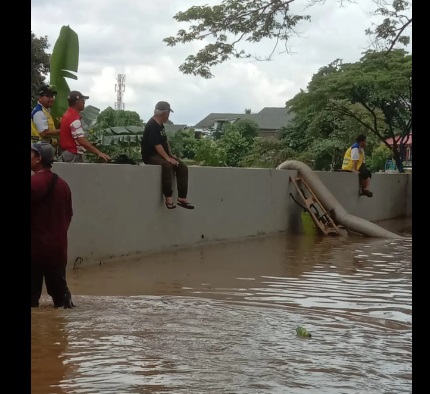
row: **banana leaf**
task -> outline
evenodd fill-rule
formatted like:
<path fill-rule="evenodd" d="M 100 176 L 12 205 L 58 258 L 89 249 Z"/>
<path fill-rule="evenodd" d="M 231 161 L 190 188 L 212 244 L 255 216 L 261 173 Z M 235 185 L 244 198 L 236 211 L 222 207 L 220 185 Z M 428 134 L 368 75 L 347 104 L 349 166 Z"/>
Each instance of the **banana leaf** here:
<path fill-rule="evenodd" d="M 79 42 L 78 35 L 68 26 L 62 26 L 59 36 L 54 46 L 51 58 L 50 73 L 50 84 L 54 86 L 57 93 L 56 99 L 51 111 L 51 113 L 56 123 L 57 127 L 60 119 L 68 107 L 67 97 L 70 91 L 66 78 L 77 80 L 77 77 L 74 73 L 78 72 L 79 54 Z"/>
<path fill-rule="evenodd" d="M 115 127 L 110 127 L 102 130 L 100 134 L 100 144 L 104 146 L 112 145 L 133 146 L 138 146 L 142 138 L 144 129 L 143 127 L 135 126 L 117 126 Z"/>
<path fill-rule="evenodd" d="M 100 109 L 90 105 L 86 105 L 84 110 L 80 112 L 81 118 L 82 126 L 85 131 L 89 130 L 95 126 L 97 121 L 97 118 L 100 112 Z"/>

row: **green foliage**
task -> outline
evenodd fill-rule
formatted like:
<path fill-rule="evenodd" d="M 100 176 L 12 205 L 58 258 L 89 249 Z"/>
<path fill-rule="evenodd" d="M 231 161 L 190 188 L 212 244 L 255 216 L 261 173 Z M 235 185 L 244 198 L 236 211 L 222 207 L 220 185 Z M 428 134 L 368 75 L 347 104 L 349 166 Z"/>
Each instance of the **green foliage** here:
<path fill-rule="evenodd" d="M 199 140 L 195 138 L 195 134 L 194 129 L 187 129 L 183 130 L 180 130 L 168 136 L 170 145 L 173 153 L 177 156 L 183 159 L 187 159 L 194 160 L 195 155 Z"/>
<path fill-rule="evenodd" d="M 197 141 L 199 141 L 197 145 L 194 160 L 198 162 L 200 165 L 205 166 L 222 167 L 226 166 L 226 153 L 218 143 L 217 141 L 212 139 L 207 138 L 203 138 Z"/>
<path fill-rule="evenodd" d="M 135 161 L 141 160 L 140 147 L 140 142 L 142 138 L 144 129 L 144 124 L 140 117 L 135 111 L 115 110 L 109 107 L 99 113 L 97 119 L 97 123 L 93 128 L 88 135 L 88 139 L 94 144 L 103 146 L 103 152 L 108 154 L 114 160 L 122 156 L 126 156 Z"/>
<path fill-rule="evenodd" d="M 143 127 L 144 123 L 137 112 L 133 111 L 123 110 L 116 110 L 110 107 L 108 107 L 99 113 L 97 120 L 97 125 L 96 130 L 98 131 L 103 130 L 110 127 L 127 126 L 134 126 Z"/>
<path fill-rule="evenodd" d="M 226 124 L 223 128 L 223 133 L 226 133 L 230 131 L 237 131 L 241 136 L 247 140 L 251 140 L 258 135 L 259 127 L 255 121 L 246 119 L 241 119 L 236 122 L 231 124 L 231 123 Z"/>
<path fill-rule="evenodd" d="M 239 166 L 242 160 L 249 152 L 252 147 L 252 141 L 246 138 L 241 134 L 239 130 L 232 128 L 228 128 L 224 133 L 218 143 L 225 154 L 225 162 L 227 166 L 231 167 L 235 167 Z"/>
<path fill-rule="evenodd" d="M 218 5 L 212 7 L 207 5 L 201 6 L 193 6 L 186 11 L 177 13 L 174 18 L 178 23 L 187 22 L 191 24 L 188 31 L 182 29 L 178 31 L 176 37 L 168 37 L 163 40 L 169 47 L 180 43 L 184 44 L 189 42 L 213 39 L 213 43 L 208 44 L 195 55 L 188 56 L 185 62 L 178 69 L 185 74 L 199 75 L 205 78 L 213 77 L 210 67 L 233 58 L 248 58 L 252 56 L 243 49 L 237 49 L 238 42 L 243 41 L 254 44 L 258 43 L 264 39 L 273 39 L 275 43 L 272 54 L 279 43 L 286 42 L 294 32 L 294 27 L 301 21 L 310 19 L 309 15 L 291 15 L 289 1 L 253 0 L 248 1 L 234 0 L 224 0 Z M 270 60 L 271 55 L 265 57 Z"/>
<path fill-rule="evenodd" d="M 370 158 L 366 158 L 366 166 L 373 172 L 377 172 L 380 170 L 384 170 L 385 168 L 385 164 L 387 160 L 392 158 L 392 151 L 384 145 L 382 144 L 381 144 L 374 149 Z"/>
<path fill-rule="evenodd" d="M 399 134 L 406 134 L 410 132 L 412 125 L 412 57 L 401 49 L 382 52 L 368 51 L 357 63 L 345 64 L 338 60 L 319 70 L 313 77 L 306 92 L 302 91 L 286 104 L 296 115 L 293 121 L 282 133 L 283 139 L 288 139 L 291 147 L 299 152 L 306 151 L 315 153 L 315 167 L 327 168 L 331 155 L 332 167 L 339 162 L 340 151 L 334 153 L 342 141 L 347 145 L 352 139 L 352 135 L 366 134 L 384 143 L 386 139 Z M 394 145 L 392 149 L 394 159 L 398 159 L 398 147 Z M 323 155 L 326 159 L 322 160 Z"/>
<path fill-rule="evenodd" d="M 67 97 L 70 91 L 66 78 L 77 80 L 77 77 L 74 73 L 78 72 L 79 56 L 79 42 L 78 35 L 68 26 L 62 26 L 59 37 L 55 43 L 51 59 L 50 72 L 50 84 L 55 86 L 57 93 L 56 99 L 52 108 L 51 113 L 58 126 L 59 121 L 61 117 L 68 108 L 68 104 Z"/>
<path fill-rule="evenodd" d="M 50 55 L 45 52 L 49 47 L 48 40 L 48 36 L 42 37 L 36 37 L 32 31 L 31 34 L 31 109 L 36 105 L 38 98 L 38 90 L 39 86 L 45 83 L 46 77 L 49 72 L 50 68 L 50 63 L 51 59 Z"/>
<path fill-rule="evenodd" d="M 175 36 L 168 37 L 163 40 L 168 46 L 172 46 L 205 40 L 210 42 L 195 54 L 189 55 L 179 69 L 182 73 L 196 75 L 206 78 L 212 78 L 211 67 L 232 59 L 253 58 L 260 60 L 270 60 L 279 44 L 283 47 L 280 52 L 287 52 L 287 43 L 292 36 L 297 35 L 295 30 L 300 22 L 310 20 L 310 16 L 302 13 L 295 14 L 290 11 L 290 4 L 294 0 L 251 0 L 247 1 L 235 0 L 224 0 L 213 6 L 193 6 L 184 12 L 179 12 L 173 17 L 177 22 L 190 24 L 188 29 L 179 29 Z M 412 24 L 412 19 L 404 15 L 411 7 L 411 1 L 401 0 L 392 0 L 391 6 L 384 0 L 375 0 L 377 7 L 374 14 L 378 16 L 385 16 L 384 21 L 373 29 L 369 28 L 364 33 L 375 38 L 375 43 L 383 43 L 384 48 L 391 50 L 398 43 L 406 46 L 411 39 L 406 35 L 406 28 Z M 268 55 L 263 56 L 253 55 L 247 50 L 239 48 L 241 44 L 257 44 L 264 40 L 272 40 L 274 44 Z M 310 0 L 310 5 L 325 3 L 325 0 Z M 340 5 L 347 3 L 356 3 L 352 0 L 341 0 Z"/>
<path fill-rule="evenodd" d="M 412 1 L 402 0 L 392 0 L 391 6 L 384 0 L 376 0 L 378 7 L 374 13 L 374 15 L 385 17 L 379 25 L 369 28 L 365 32 L 365 34 L 374 38 L 373 46 L 378 50 L 390 50 L 394 48 L 396 44 L 400 44 L 406 46 L 410 43 L 410 36 L 406 34 L 408 27 L 412 27 L 412 17 L 408 17 L 406 12 L 412 9 Z"/>
<path fill-rule="evenodd" d="M 253 142 L 252 148 L 247 155 L 244 156 L 240 163 L 240 166 L 245 167 L 271 168 L 275 168 L 280 164 L 286 160 L 293 159 L 295 154 L 293 150 L 286 146 L 285 142 L 273 137 L 264 138 L 262 137 L 256 137 Z"/>

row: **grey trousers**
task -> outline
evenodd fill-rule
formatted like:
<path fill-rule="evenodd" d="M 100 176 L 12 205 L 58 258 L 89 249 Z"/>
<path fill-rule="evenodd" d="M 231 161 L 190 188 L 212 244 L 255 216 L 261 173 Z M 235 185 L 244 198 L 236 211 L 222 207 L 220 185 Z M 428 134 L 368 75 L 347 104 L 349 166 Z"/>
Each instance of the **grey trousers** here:
<path fill-rule="evenodd" d="M 71 152 L 67 151 L 63 151 L 61 155 L 61 157 L 63 162 L 72 163 L 84 163 L 84 155 L 82 154 L 75 154 Z"/>

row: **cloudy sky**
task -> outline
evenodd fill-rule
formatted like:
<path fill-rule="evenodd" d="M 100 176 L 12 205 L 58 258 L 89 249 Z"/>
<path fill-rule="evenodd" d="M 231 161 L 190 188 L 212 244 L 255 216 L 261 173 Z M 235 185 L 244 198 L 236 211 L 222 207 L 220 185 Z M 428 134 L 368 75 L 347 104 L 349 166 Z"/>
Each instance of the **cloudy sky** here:
<path fill-rule="evenodd" d="M 215 77 L 211 79 L 182 74 L 178 68 L 189 54 L 193 54 L 204 45 L 200 42 L 168 47 L 162 40 L 187 26 L 176 22 L 173 17 L 178 11 L 185 11 L 193 5 L 212 5 L 219 2 L 214 0 L 91 0 L 31 0 L 31 30 L 37 37 L 46 35 L 51 46 L 46 52 L 51 53 L 63 25 L 68 25 L 78 34 L 80 47 L 78 79 L 68 81 L 71 90 L 79 90 L 90 97 L 87 103 L 103 110 L 109 106 L 114 108 L 116 100 L 115 86 L 117 74 L 126 74 L 124 100 L 126 110 L 136 111 L 145 122 L 152 116 L 155 103 L 161 100 L 169 101 L 175 112 L 169 117 L 174 123 L 192 126 L 213 112 L 243 113 L 248 107 L 254 114 L 264 107 L 284 107 L 286 101 L 305 88 L 318 69 L 339 58 L 347 62 L 357 61 L 371 43 L 364 33 L 365 29 L 379 21 L 370 13 L 376 8 L 373 0 L 361 0 L 341 8 L 339 0 L 326 0 L 325 4 L 315 6 L 304 10 L 308 0 L 296 0 L 293 4 L 293 10 L 311 15 L 313 20 L 303 22 L 297 29 L 302 36 L 292 38 L 288 45 L 291 54 L 276 54 L 271 62 L 244 60 L 229 61 L 211 69 Z M 265 42 L 251 48 L 257 55 L 267 55 L 273 50 L 273 42 Z"/>

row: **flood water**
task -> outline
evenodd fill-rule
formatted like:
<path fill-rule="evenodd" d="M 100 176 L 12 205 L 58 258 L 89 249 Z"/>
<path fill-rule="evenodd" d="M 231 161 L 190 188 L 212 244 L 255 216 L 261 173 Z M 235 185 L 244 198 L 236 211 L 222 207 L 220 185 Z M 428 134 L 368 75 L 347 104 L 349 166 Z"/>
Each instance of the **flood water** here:
<path fill-rule="evenodd" d="M 139 260 L 82 267 L 68 272 L 68 282 L 77 308 L 71 310 L 53 309 L 51 299 L 44 294 L 40 308 L 32 310 L 32 394 L 69 393 L 185 393 L 326 393 L 335 394 L 412 393 L 412 238 L 386 240 L 357 237 L 325 238 L 283 234 L 148 255 Z M 296 337 L 295 329 L 300 324 L 313 334 L 311 338 Z"/>

